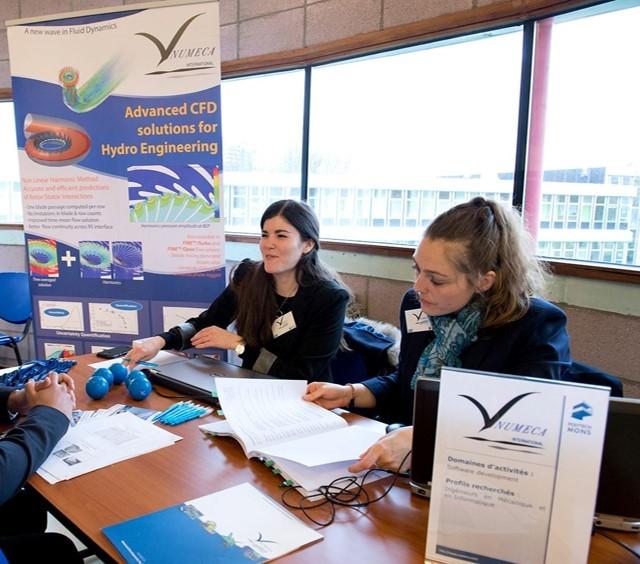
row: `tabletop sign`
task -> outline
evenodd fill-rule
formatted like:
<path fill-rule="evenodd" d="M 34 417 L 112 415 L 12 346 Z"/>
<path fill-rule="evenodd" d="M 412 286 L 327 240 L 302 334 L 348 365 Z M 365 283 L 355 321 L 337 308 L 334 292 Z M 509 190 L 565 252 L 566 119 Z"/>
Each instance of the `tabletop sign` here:
<path fill-rule="evenodd" d="M 437 561 L 442 562 L 520 563 L 587 562 L 608 405 L 609 389 L 605 388 L 444 368 L 441 377 L 436 443 L 425 562 Z"/>

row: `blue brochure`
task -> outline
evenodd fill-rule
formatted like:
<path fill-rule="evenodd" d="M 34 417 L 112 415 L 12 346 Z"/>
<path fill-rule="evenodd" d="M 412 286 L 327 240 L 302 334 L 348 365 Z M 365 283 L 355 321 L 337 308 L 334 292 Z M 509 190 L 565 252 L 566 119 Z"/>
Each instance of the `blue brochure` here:
<path fill-rule="evenodd" d="M 245 483 L 234 487 L 105 528 L 103 532 L 120 553 L 127 563 L 170 564 L 177 561 L 195 563 L 248 563 L 264 562 L 283 555 L 309 543 L 322 539 L 322 535 L 308 527 L 276 503 L 249 484 Z"/>

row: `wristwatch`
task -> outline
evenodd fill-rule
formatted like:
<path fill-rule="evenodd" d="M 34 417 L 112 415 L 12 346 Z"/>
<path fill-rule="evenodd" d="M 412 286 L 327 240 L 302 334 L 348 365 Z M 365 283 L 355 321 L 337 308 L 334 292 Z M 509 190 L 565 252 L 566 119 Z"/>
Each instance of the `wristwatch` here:
<path fill-rule="evenodd" d="M 245 344 L 244 340 L 242 340 L 235 346 L 234 351 L 237 355 L 242 355 L 245 351 Z"/>

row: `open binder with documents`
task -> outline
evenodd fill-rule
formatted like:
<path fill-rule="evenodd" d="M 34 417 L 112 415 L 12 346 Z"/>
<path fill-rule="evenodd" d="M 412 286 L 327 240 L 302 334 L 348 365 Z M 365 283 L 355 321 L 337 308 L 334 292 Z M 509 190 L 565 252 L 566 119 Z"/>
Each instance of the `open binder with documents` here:
<path fill-rule="evenodd" d="M 215 378 L 218 395 L 227 420 L 200 426 L 201 431 L 211 435 L 231 436 L 238 440 L 247 456 L 261 458 L 277 468 L 285 479 L 290 480 L 307 491 L 312 491 L 339 478 L 351 475 L 347 469 L 358 459 L 360 454 L 375 442 L 384 432 L 384 425 L 371 422 L 368 426 L 354 425 L 350 426 L 343 417 L 302 399 L 306 386 L 305 381 L 281 380 L 244 380 Z"/>

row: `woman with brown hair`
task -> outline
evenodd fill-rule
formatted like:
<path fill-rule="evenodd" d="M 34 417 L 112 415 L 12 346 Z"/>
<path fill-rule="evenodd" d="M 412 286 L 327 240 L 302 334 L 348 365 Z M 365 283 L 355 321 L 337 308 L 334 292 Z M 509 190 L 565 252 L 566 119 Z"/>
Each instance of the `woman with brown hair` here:
<path fill-rule="evenodd" d="M 399 366 L 396 373 L 344 386 L 320 383 L 309 384 L 305 398 L 328 408 L 351 406 L 376 409 L 388 421 L 410 424 L 412 420 L 413 394 L 416 378 L 423 376 L 438 377 L 443 366 L 561 380 L 571 363 L 565 314 L 557 307 L 535 295 L 541 291 L 544 280 L 544 269 L 533 254 L 533 246 L 523 229 L 519 214 L 493 201 L 478 197 L 438 216 L 428 227 L 413 256 L 416 279 L 413 289 L 404 295 L 400 316 L 402 336 Z M 374 466 L 396 468 L 411 447 L 412 427 L 405 427 L 387 435 L 367 450 L 350 470 L 355 472 Z"/>
<path fill-rule="evenodd" d="M 282 200 L 269 205 L 261 219 L 260 251 L 264 260 L 257 262 L 245 259 L 233 270 L 231 283 L 206 311 L 169 331 L 135 344 L 129 354 L 130 366 L 153 357 L 162 349 L 182 350 L 190 347 L 201 348 L 212 347 L 233 350 L 241 357 L 243 367 L 282 378 L 331 380 L 330 364 L 339 347 L 346 308 L 350 295 L 337 276 L 322 263 L 319 257 L 319 222 L 313 211 L 306 203 L 293 200 Z M 235 320 L 237 333 L 226 329 Z"/>

